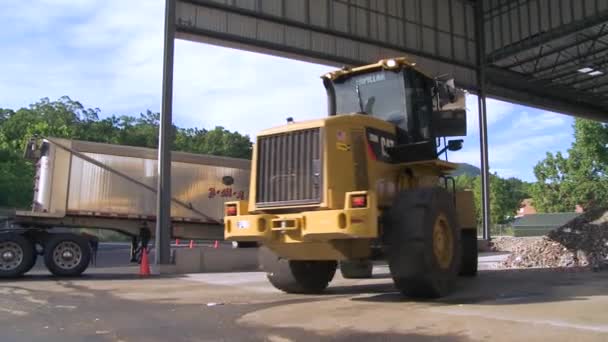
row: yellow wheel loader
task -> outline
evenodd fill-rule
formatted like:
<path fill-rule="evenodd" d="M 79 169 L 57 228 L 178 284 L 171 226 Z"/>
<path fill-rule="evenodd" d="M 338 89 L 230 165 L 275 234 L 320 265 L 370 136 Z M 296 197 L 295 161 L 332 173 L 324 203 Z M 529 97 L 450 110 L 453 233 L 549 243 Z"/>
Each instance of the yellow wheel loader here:
<path fill-rule="evenodd" d="M 477 271 L 477 237 L 473 195 L 469 192 L 456 192 L 454 181 L 449 175 L 458 165 L 447 161 L 447 152 L 461 149 L 462 140 L 449 140 L 445 137 L 466 136 L 466 115 L 463 92 L 455 88 L 452 81 L 440 81 L 426 75 L 405 58 L 394 58 L 359 67 L 341 69 L 321 76 L 328 95 L 329 116 L 317 120 L 297 122 L 290 118 L 285 125 L 262 131 L 258 135 L 254 148 L 249 199 L 225 204 L 225 239 L 235 241 L 260 243 L 260 263 L 273 286 L 288 293 L 319 293 L 327 287 L 339 266 L 344 278 L 364 278 L 372 276 L 372 260 L 383 259 L 387 261 L 396 287 L 406 296 L 436 298 L 450 293 L 458 276 L 474 276 Z"/>

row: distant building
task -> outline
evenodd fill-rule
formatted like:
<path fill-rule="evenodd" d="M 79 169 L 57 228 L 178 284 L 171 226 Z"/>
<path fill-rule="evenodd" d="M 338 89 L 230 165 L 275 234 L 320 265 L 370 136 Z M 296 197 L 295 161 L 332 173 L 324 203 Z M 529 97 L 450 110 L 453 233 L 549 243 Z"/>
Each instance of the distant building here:
<path fill-rule="evenodd" d="M 570 213 L 555 213 L 533 214 L 527 214 L 516 219 L 512 224 L 514 236 L 540 236 L 544 235 L 550 231 L 563 225 L 580 215 L 580 213 L 572 212 Z"/>
<path fill-rule="evenodd" d="M 538 213 L 532 203 L 532 199 L 528 198 L 523 200 L 522 201 L 515 217 L 516 218 L 517 218 Z M 576 205 L 574 209 L 574 212 L 579 214 L 584 212 L 584 208 L 580 205 Z"/>
<path fill-rule="evenodd" d="M 537 213 L 537 212 L 533 205 L 532 204 L 532 198 L 527 198 L 529 199 L 525 199 L 521 202 L 520 207 L 517 212 L 516 218 Z"/>

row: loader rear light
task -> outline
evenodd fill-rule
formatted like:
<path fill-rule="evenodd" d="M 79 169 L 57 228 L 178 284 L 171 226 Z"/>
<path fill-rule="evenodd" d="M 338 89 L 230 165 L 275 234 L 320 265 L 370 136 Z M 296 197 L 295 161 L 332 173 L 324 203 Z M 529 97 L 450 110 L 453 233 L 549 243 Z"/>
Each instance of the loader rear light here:
<path fill-rule="evenodd" d="M 353 195 L 355 196 L 351 196 L 351 207 L 354 208 L 363 208 L 367 207 L 367 195 Z"/>
<path fill-rule="evenodd" d="M 227 204 L 225 208 L 225 215 L 228 216 L 236 216 L 237 214 L 237 208 L 236 204 Z"/>

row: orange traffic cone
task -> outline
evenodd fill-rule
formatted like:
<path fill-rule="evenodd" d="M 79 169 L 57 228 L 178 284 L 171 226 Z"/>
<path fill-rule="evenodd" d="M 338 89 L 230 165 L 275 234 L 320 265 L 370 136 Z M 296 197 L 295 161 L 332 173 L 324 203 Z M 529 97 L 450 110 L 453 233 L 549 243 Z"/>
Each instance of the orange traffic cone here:
<path fill-rule="evenodd" d="M 192 249 L 193 247 L 193 240 L 190 240 L 189 248 Z"/>
<path fill-rule="evenodd" d="M 218 240 L 215 240 L 214 245 L 214 247 L 212 248 L 217 249 L 219 247 L 219 243 Z"/>
<path fill-rule="evenodd" d="M 147 248 L 144 248 L 142 252 L 142 256 L 141 260 L 139 276 L 148 276 L 151 274 L 150 271 L 150 267 L 148 257 Z"/>

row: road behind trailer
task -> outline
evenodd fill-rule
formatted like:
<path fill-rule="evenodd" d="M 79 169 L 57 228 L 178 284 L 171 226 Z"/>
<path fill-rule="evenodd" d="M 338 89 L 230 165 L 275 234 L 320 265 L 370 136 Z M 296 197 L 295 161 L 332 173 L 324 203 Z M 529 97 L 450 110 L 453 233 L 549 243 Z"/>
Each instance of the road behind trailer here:
<path fill-rule="evenodd" d="M 157 151 L 153 149 L 52 138 L 33 140 L 27 146 L 26 157 L 36 161 L 33 202 L 31 211 L 16 211 L 0 234 L 0 277 L 12 277 L 21 275 L 31 269 L 38 255 L 44 256 L 46 266 L 55 275 L 69 276 L 81 274 L 88 265 L 92 249 L 96 244 L 96 237 L 60 232 L 66 229 L 83 228 L 96 228 L 116 231 L 132 237 L 132 261 L 138 261 L 144 247 L 154 235 L 156 216 Z M 249 160 L 176 152 L 172 152 L 172 237 L 186 239 L 223 240 L 223 203 L 247 197 L 250 169 Z"/>

